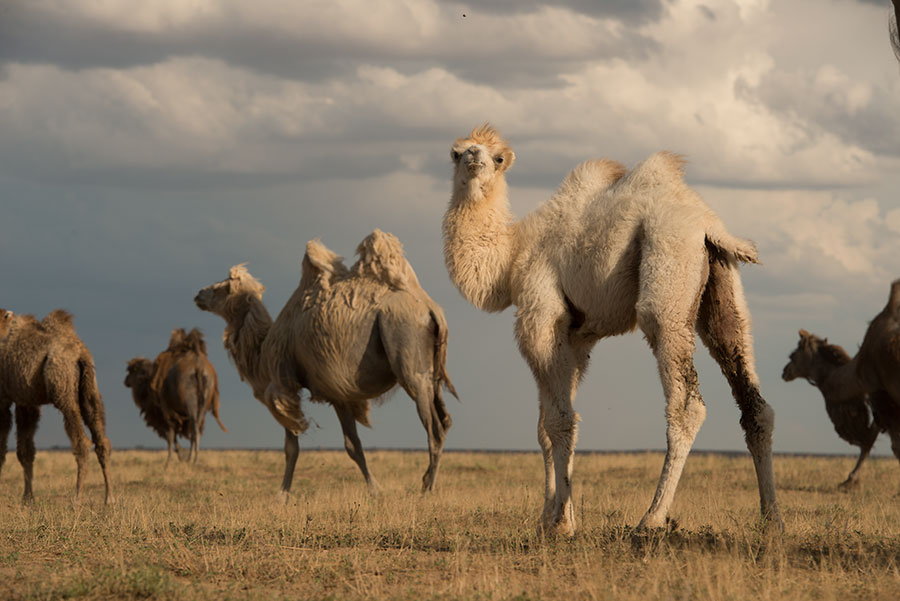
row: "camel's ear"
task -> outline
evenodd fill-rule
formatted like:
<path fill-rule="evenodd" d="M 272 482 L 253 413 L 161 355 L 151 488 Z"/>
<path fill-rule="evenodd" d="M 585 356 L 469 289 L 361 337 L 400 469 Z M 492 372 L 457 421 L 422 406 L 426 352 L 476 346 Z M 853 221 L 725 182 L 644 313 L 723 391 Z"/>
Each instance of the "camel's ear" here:
<path fill-rule="evenodd" d="M 809 332 L 803 329 L 800 329 L 798 333 L 801 339 L 808 339 L 810 336 Z"/>
<path fill-rule="evenodd" d="M 510 148 L 504 148 L 502 152 L 494 158 L 497 170 L 503 172 L 509 169 L 515 161 L 515 154 Z"/>

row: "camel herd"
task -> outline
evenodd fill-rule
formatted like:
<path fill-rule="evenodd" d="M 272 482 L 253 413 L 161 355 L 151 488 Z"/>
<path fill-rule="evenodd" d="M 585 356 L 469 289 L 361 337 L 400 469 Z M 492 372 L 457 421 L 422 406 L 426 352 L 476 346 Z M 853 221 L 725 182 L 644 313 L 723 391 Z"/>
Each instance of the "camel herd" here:
<path fill-rule="evenodd" d="M 473 306 L 493 313 L 516 305 L 515 335 L 521 354 L 534 374 L 539 398 L 538 438 L 545 467 L 545 493 L 539 528 L 543 533 L 571 536 L 576 529 L 572 498 L 573 461 L 579 420 L 572 404 L 594 345 L 600 339 L 641 329 L 655 357 L 666 401 L 666 455 L 656 490 L 639 528 L 663 527 L 688 454 L 706 413 L 693 363 L 695 332 L 721 368 L 741 412 L 740 423 L 755 466 L 762 518 L 777 529 L 783 527 L 776 499 L 772 456 L 773 410 L 763 398 L 755 368 L 748 312 L 738 270 L 739 263 L 757 263 L 756 246 L 729 233 L 720 219 L 684 181 L 682 158 L 671 153 L 657 152 L 631 169 L 610 160 L 590 160 L 573 169 L 550 199 L 519 221 L 510 213 L 506 177 L 516 155 L 496 129 L 484 124 L 454 142 L 452 197 L 443 219 L 444 258 L 450 279 Z M 316 239 L 307 244 L 299 286 L 274 320 L 261 300 L 265 287 L 241 265 L 232 266 L 226 279 L 201 288 L 194 299 L 196 306 L 225 320 L 224 346 L 243 380 L 285 431 L 285 466 L 281 492 L 289 493 L 299 452 L 298 436 L 309 427 L 301 406 L 301 390 L 334 408 L 343 431 L 345 448 L 375 495 L 379 486 L 369 470 L 355 424 L 369 425 L 370 403 L 400 385 L 413 400 L 428 438 L 429 463 L 422 480 L 422 492 L 433 490 L 444 443 L 452 422 L 443 399 L 443 388 L 456 395 L 446 369 L 448 327 L 442 308 L 423 290 L 396 237 L 376 229 L 357 246 L 358 261 L 350 267 Z M 34 435 L 42 404 L 61 410 L 77 462 L 76 501 L 90 445 L 81 424 L 88 426 L 104 476 L 107 503 L 112 499 L 108 469 L 110 446 L 92 356 L 77 335 L 70 315 L 58 309 L 41 320 L 0 309 L 0 468 L 4 459 L 15 404 L 17 456 L 25 472 L 25 502 L 33 498 Z M 820 389 L 839 436 L 862 448 L 858 463 L 843 485 L 856 483 L 858 470 L 881 430 L 890 433 L 894 454 L 900 455 L 900 279 L 892 284 L 888 305 L 871 323 L 856 357 L 803 330 L 782 376 L 787 381 L 803 376 Z M 167 348 L 153 360 L 139 357 L 128 361 L 125 382 L 146 424 L 168 442 L 167 464 L 180 436 L 191 440 L 187 459 L 196 463 L 206 412 L 212 412 L 220 427 L 218 382 L 200 331 L 175 329 Z"/>

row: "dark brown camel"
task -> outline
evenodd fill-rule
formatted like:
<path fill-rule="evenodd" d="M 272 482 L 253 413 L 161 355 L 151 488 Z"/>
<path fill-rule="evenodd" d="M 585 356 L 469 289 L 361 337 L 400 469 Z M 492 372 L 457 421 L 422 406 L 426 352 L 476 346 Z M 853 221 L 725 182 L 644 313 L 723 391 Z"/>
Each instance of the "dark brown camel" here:
<path fill-rule="evenodd" d="M 900 460 L 900 279 L 892 283 L 888 301 L 885 307 L 869 324 L 862 345 L 854 358 L 850 359 L 841 348 L 802 330 L 800 334 L 801 340 L 783 374 L 785 380 L 804 376 L 821 389 L 827 405 L 843 406 L 849 404 L 859 405 L 860 399 L 866 398 L 871 408 L 875 430 L 889 432 L 893 454 Z M 869 434 L 864 434 L 862 424 L 869 419 L 858 414 L 854 419 L 858 426 L 838 426 L 836 420 L 832 417 L 839 434 L 850 442 L 861 446 L 861 457 L 847 481 L 852 484 L 857 470 L 868 452 L 862 443 Z M 840 430 L 853 428 L 860 443 L 850 441 Z M 819 357 L 823 354 L 832 359 L 824 361 Z M 842 407 L 841 412 L 846 413 L 848 409 Z"/>
<path fill-rule="evenodd" d="M 75 503 L 79 500 L 90 445 L 82 425 L 82 421 L 90 431 L 105 482 L 105 503 L 112 501 L 108 468 L 111 446 L 105 434 L 105 411 L 97 384 L 92 356 L 75 331 L 70 314 L 62 310 L 53 311 L 39 322 L 32 315 L 19 315 L 0 309 L 0 469 L 5 459 L 12 418 L 11 406 L 15 404 L 17 456 L 24 470 L 24 502 L 33 501 L 33 467 L 35 455 L 34 436 L 41 413 L 41 405 L 51 404 L 62 413 L 66 432 L 71 441 L 77 464 Z"/>
<path fill-rule="evenodd" d="M 858 471 L 870 452 L 880 430 L 879 426 L 872 419 L 868 397 L 857 385 L 856 364 L 840 346 L 831 344 L 801 329 L 799 345 L 791 354 L 782 376 L 786 382 L 803 377 L 819 389 L 824 398 L 826 411 L 839 437 L 853 445 L 861 448 L 857 463 L 840 487 L 849 487 L 858 483 Z"/>
<path fill-rule="evenodd" d="M 146 424 L 164 440 L 168 441 L 168 433 L 170 426 L 162 409 L 158 395 L 151 391 L 151 383 L 153 376 L 153 362 L 146 358 L 140 357 L 129 361 L 127 365 L 127 372 L 124 385 L 132 389 L 132 397 Z M 190 439 L 191 433 L 188 422 L 184 419 L 179 425 L 172 442 L 176 456 L 181 459 L 180 448 L 178 442 L 178 436 Z M 167 464 L 172 454 L 172 449 L 170 445 Z"/>
<path fill-rule="evenodd" d="M 180 328 L 172 331 L 168 348 L 157 356 L 152 364 L 146 359 L 133 359 L 129 364 L 126 386 L 132 386 L 132 393 L 137 405 L 149 409 L 144 416 L 149 425 L 148 415 L 152 414 L 155 421 L 160 415 L 168 446 L 167 465 L 171 457 L 173 447 L 177 450 L 176 436 L 180 434 L 192 442 L 187 458 L 197 463 L 199 452 L 199 440 L 204 428 L 206 412 L 211 411 L 223 431 L 228 432 L 219 417 L 219 397 L 216 373 L 206 354 L 206 347 L 201 333 L 195 329 L 188 333 Z"/>

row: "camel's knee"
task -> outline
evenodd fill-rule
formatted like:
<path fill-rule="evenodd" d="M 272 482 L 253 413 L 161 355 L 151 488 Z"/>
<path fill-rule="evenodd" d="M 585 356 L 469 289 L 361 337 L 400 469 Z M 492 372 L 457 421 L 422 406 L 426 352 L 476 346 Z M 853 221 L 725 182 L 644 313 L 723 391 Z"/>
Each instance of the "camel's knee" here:
<path fill-rule="evenodd" d="M 760 397 L 757 401 L 748 407 L 742 407 L 742 414 L 740 422 L 745 434 L 745 438 L 748 448 L 753 452 L 771 449 L 775 418 L 774 409 Z"/>

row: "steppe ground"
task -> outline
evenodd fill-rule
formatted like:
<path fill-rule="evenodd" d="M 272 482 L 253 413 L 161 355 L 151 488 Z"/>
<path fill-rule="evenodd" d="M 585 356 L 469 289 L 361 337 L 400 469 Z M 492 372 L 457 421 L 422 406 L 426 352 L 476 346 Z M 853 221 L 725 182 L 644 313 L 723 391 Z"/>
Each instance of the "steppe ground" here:
<path fill-rule="evenodd" d="M 112 467 L 117 502 L 108 508 L 102 504 L 102 481 L 93 455 L 82 503 L 73 507 L 74 459 L 69 452 L 39 451 L 35 468 L 35 504 L 21 505 L 22 473 L 13 453 L 9 453 L 0 481 L 0 599 L 561 599 L 840 600 L 900 599 L 900 469 L 893 458 L 876 458 L 864 466 L 861 487 L 846 493 L 835 488 L 854 464 L 851 457 L 776 457 L 776 478 L 786 531 L 778 537 L 759 527 L 756 483 L 749 457 L 697 453 L 689 458 L 672 513 L 677 523 L 667 532 L 639 534 L 632 530 L 650 501 L 662 462 L 661 453 L 577 455 L 574 497 L 580 530 L 574 540 L 543 540 L 536 535 L 536 520 L 542 500 L 542 461 L 537 453 L 445 453 L 436 494 L 420 495 L 419 484 L 427 459 L 424 452 L 370 451 L 370 464 L 383 489 L 379 498 L 369 497 L 356 467 L 342 451 L 302 451 L 293 494 L 286 503 L 277 496 L 283 458 L 278 451 L 203 451 L 198 467 L 176 463 L 164 469 L 164 451 L 114 451 Z"/>

